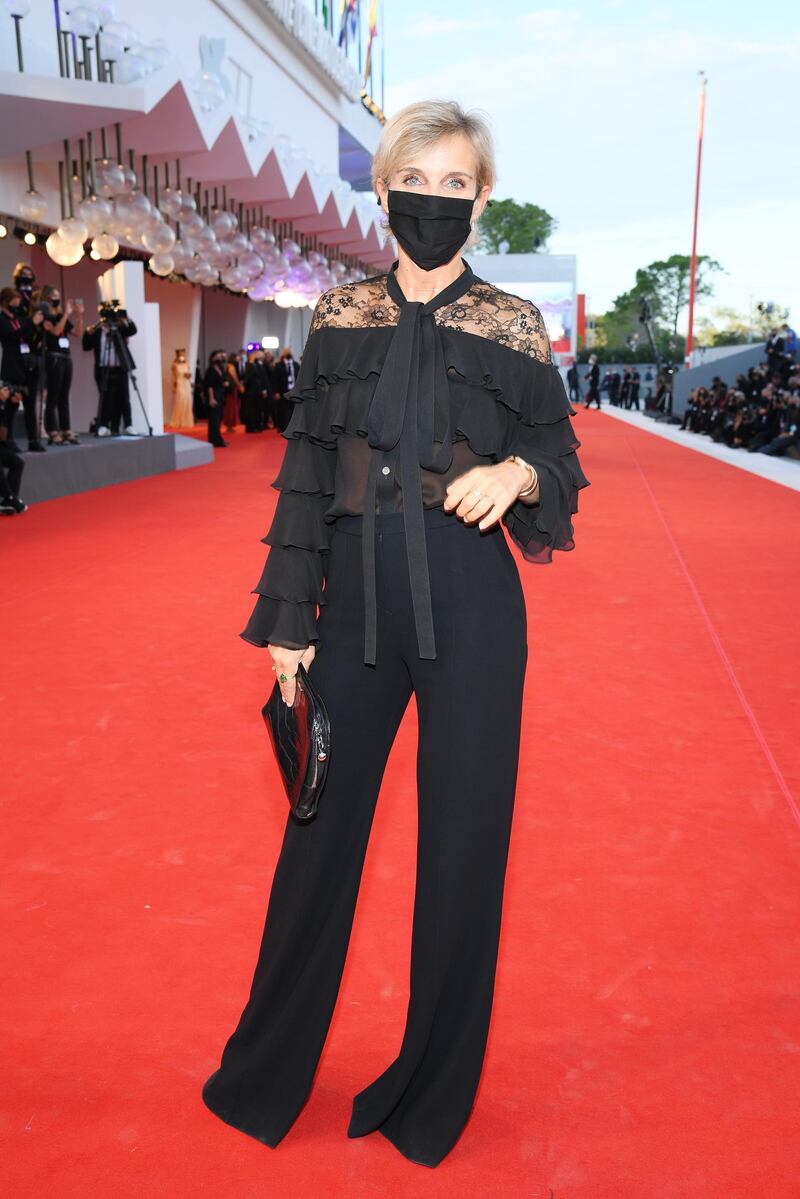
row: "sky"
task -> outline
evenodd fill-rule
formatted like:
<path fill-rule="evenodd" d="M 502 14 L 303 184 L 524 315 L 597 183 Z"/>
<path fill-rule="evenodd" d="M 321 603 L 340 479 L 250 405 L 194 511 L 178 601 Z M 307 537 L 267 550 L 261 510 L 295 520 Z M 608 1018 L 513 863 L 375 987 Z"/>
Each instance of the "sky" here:
<path fill-rule="evenodd" d="M 405 103 L 424 98 L 451 98 L 488 114 L 496 138 L 499 174 L 495 196 L 540 204 L 559 224 L 547 247 L 551 252 L 577 254 L 579 286 L 591 312 L 604 313 L 619 294 L 633 287 L 637 267 L 691 250 L 700 84 L 699 70 L 708 77 L 697 252 L 717 259 L 725 270 L 716 276 L 714 297 L 702 303 L 700 315 L 722 305 L 744 314 L 759 300 L 789 306 L 794 324 L 800 323 L 800 139 L 800 19 L 798 6 L 783 0 L 762 4 L 701 0 L 659 3 L 607 0 L 541 6 L 517 0 L 420 4 L 415 0 L 381 0 L 386 62 L 386 106 L 389 116 Z"/>

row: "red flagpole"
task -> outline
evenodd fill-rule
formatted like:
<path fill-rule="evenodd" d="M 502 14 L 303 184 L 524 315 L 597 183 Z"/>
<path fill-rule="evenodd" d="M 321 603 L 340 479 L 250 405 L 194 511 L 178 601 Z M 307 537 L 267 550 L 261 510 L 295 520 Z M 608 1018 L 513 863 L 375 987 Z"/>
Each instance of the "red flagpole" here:
<path fill-rule="evenodd" d="M 686 343 L 686 367 L 691 366 L 691 356 L 693 348 L 693 329 L 696 286 L 697 252 L 697 240 L 702 152 L 704 125 L 706 82 L 705 73 L 701 71 L 701 90 L 699 116 L 697 161 L 693 233 L 690 272 L 690 285 L 688 331 Z"/>

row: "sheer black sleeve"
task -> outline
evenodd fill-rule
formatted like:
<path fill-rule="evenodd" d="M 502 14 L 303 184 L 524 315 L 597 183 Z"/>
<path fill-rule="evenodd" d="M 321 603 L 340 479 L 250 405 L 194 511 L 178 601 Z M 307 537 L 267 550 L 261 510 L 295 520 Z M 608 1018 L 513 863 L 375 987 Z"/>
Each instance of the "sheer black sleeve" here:
<path fill-rule="evenodd" d="M 552 361 L 547 334 L 543 333 L 547 351 L 528 359 L 516 421 L 512 424 L 503 455 L 518 454 L 536 469 L 539 480 L 539 499 L 534 505 L 518 499 L 506 512 L 503 521 L 512 539 L 520 548 L 526 560 L 541 564 L 552 562 L 553 550 L 569 551 L 575 548 L 572 516 L 578 512 L 578 491 L 590 484 L 583 471 L 576 452 L 580 445 L 570 419 L 576 413 L 569 401 L 560 372 Z"/>
<path fill-rule="evenodd" d="M 286 396 L 296 404 L 284 433 L 287 443 L 281 470 L 272 485 L 279 493 L 275 514 L 267 534 L 262 540 L 270 548 L 262 574 L 253 592 L 258 598 L 247 625 L 240 637 L 261 648 L 271 644 L 299 650 L 317 642 L 317 606 L 325 603 L 324 586 L 326 559 L 330 544 L 331 526 L 323 519 L 334 494 L 336 453 L 334 444 L 322 445 L 305 431 L 302 407 L 313 403 L 316 372 L 313 332 L 306 347 L 295 388 Z"/>

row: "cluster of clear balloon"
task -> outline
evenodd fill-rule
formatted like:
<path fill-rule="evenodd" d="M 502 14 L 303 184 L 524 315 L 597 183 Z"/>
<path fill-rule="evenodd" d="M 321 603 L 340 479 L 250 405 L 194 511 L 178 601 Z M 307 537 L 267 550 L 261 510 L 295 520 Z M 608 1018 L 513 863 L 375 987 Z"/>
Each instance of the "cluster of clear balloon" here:
<path fill-rule="evenodd" d="M 116 5 L 114 0 L 88 0 L 66 10 L 61 17 L 62 28 L 82 38 L 93 38 L 99 34 L 99 50 L 101 59 L 112 64 L 113 78 L 115 83 L 125 84 L 134 82 L 166 66 L 170 60 L 171 52 L 165 40 L 161 39 L 146 43 L 135 28 L 126 22 L 116 20 Z"/>
<path fill-rule="evenodd" d="M 75 204 L 74 214 L 64 219 L 47 241 L 47 252 L 59 266 L 75 265 L 83 256 L 85 242 L 91 238 L 91 254 L 94 259 L 111 260 L 119 253 L 120 242 L 149 251 L 149 270 L 163 278 L 178 273 L 191 282 L 208 287 L 222 285 L 255 301 L 273 300 L 281 307 L 314 305 L 320 294 L 331 287 L 365 278 L 361 271 L 353 271 L 340 261 L 329 262 L 320 251 L 312 250 L 305 254 L 298 242 L 286 238 L 280 245 L 271 229 L 255 226 L 244 233 L 235 214 L 224 208 L 214 208 L 205 220 L 192 193 L 168 187 L 160 192 L 158 207 L 138 186 L 134 170 L 105 157 L 95 163 L 93 192 Z M 36 208 L 35 193 L 27 193 L 31 209 Z"/>
<path fill-rule="evenodd" d="M 167 189 L 161 196 L 161 209 L 179 225 L 181 237 L 151 259 L 151 268 L 157 273 L 171 273 L 164 268 L 171 263 L 171 269 L 193 282 L 205 286 L 223 285 L 229 290 L 245 294 L 255 301 L 274 299 L 283 306 L 301 306 L 315 303 L 321 291 L 340 282 L 364 278 L 360 272 L 350 272 L 344 263 L 329 264 L 321 252 L 311 251 L 306 256 L 295 241 L 286 238 L 280 246 L 272 230 L 256 226 L 250 228 L 249 235 L 242 230 L 234 213 L 224 208 L 212 209 L 207 222 L 197 209 L 194 197 L 177 189 Z"/>

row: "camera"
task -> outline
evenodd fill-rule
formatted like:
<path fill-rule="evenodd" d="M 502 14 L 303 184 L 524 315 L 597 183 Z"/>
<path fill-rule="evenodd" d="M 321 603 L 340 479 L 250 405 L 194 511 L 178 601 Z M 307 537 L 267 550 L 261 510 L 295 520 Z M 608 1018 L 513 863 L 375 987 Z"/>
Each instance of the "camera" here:
<path fill-rule="evenodd" d="M 125 308 L 120 307 L 120 302 L 117 298 L 101 302 L 98 306 L 98 313 L 101 320 L 109 324 L 117 324 L 127 320 L 127 312 Z"/>

